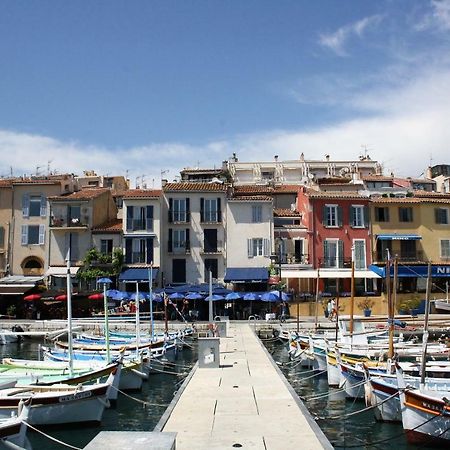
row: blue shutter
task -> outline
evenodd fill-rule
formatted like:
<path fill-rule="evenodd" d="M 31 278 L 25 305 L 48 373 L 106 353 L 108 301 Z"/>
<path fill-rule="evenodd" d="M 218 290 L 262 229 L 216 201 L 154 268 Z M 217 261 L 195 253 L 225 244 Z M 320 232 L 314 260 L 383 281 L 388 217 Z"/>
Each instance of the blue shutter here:
<path fill-rule="evenodd" d="M 270 240 L 268 239 L 264 239 L 263 242 L 263 253 L 265 257 L 269 257 L 270 255 Z"/>
<path fill-rule="evenodd" d="M 146 230 L 149 231 L 153 231 L 153 208 L 155 208 L 151 205 L 150 205 L 146 207 Z"/>
<path fill-rule="evenodd" d="M 45 241 L 45 225 L 41 224 L 40 226 L 39 224 L 39 245 L 44 245 Z"/>
<path fill-rule="evenodd" d="M 168 252 L 171 253 L 173 252 L 173 230 L 170 228 L 168 231 Z"/>
<path fill-rule="evenodd" d="M 130 238 L 126 238 L 125 241 L 125 263 L 130 264 L 132 261 L 132 239 Z"/>
<path fill-rule="evenodd" d="M 349 219 L 351 228 L 352 226 L 353 228 L 355 224 L 356 208 L 354 206 L 350 206 L 350 217 Z"/>
<path fill-rule="evenodd" d="M 168 217 L 168 221 L 169 223 L 173 222 L 173 199 L 171 198 L 169 198 L 169 204 Z"/>
<path fill-rule="evenodd" d="M 127 206 L 127 214 L 126 229 L 127 231 L 131 231 L 133 228 L 133 216 L 134 210 L 133 206 Z"/>
<path fill-rule="evenodd" d="M 343 268 L 344 266 L 344 248 L 343 246 L 344 244 L 342 240 L 339 240 L 338 243 L 338 256 L 339 268 Z"/>
<path fill-rule="evenodd" d="M 21 245 L 27 245 L 28 243 L 28 225 L 22 225 L 21 228 Z"/>
<path fill-rule="evenodd" d="M 323 206 L 322 211 L 322 224 L 325 226 L 329 225 L 328 224 L 328 210 L 327 206 Z"/>
<path fill-rule="evenodd" d="M 40 213 L 41 218 L 42 217 L 46 217 L 47 213 L 47 200 L 45 196 L 43 195 L 41 195 Z"/>
<path fill-rule="evenodd" d="M 185 241 L 186 241 L 185 245 L 185 249 L 186 251 L 190 251 L 190 231 L 191 230 L 187 229 L 185 231 Z"/>
<path fill-rule="evenodd" d="M 29 196 L 28 194 L 24 194 L 22 198 L 22 209 L 23 217 L 29 217 Z"/>
<path fill-rule="evenodd" d="M 147 238 L 146 241 L 146 263 L 149 264 L 153 261 L 153 238 Z"/>

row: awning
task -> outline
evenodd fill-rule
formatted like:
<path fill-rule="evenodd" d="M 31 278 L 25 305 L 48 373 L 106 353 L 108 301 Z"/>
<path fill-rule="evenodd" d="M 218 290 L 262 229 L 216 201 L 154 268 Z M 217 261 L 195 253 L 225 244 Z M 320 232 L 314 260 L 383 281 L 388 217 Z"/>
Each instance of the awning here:
<path fill-rule="evenodd" d="M 227 268 L 225 273 L 224 282 L 231 283 L 258 283 L 267 282 L 269 277 L 267 267 L 262 267 L 260 268 Z"/>
<path fill-rule="evenodd" d="M 422 239 L 422 237 L 418 235 L 414 234 L 402 234 L 394 233 L 392 234 L 384 234 L 376 235 L 376 239 L 379 240 L 418 240 Z"/>
<path fill-rule="evenodd" d="M 21 295 L 37 285 L 36 284 L 40 281 L 43 280 L 43 276 L 28 276 L 15 275 L 11 276 L 8 276 L 0 279 L 0 295 Z"/>
<path fill-rule="evenodd" d="M 322 279 L 347 279 L 351 278 L 351 269 L 343 269 L 337 270 L 323 269 L 319 271 L 319 278 Z M 318 271 L 316 270 L 282 270 L 281 275 L 282 278 L 291 278 L 308 279 L 310 278 L 317 279 Z M 359 279 L 362 278 L 379 278 L 381 276 L 371 270 L 355 270 L 354 277 Z"/>
<path fill-rule="evenodd" d="M 67 274 L 67 267 L 61 266 L 50 266 L 44 275 L 48 276 L 61 277 L 65 277 Z M 72 276 L 76 275 L 80 267 L 70 267 L 70 271 L 71 275 Z"/>
<path fill-rule="evenodd" d="M 146 267 L 144 268 L 129 268 L 124 270 L 119 276 L 119 281 L 127 283 L 128 282 L 149 282 L 149 276 L 150 268 Z M 159 270 L 159 268 L 153 268 L 152 271 L 153 282 L 157 278 Z"/>
<path fill-rule="evenodd" d="M 428 274 L 428 265 L 398 265 L 397 276 L 400 278 L 427 278 Z M 431 270 L 431 274 L 432 278 L 450 278 L 450 265 L 432 265 Z M 370 265 L 369 268 L 375 273 L 384 279 L 386 276 L 386 268 L 383 266 Z M 394 275 L 394 269 L 391 265 L 391 277 L 395 276 Z"/>

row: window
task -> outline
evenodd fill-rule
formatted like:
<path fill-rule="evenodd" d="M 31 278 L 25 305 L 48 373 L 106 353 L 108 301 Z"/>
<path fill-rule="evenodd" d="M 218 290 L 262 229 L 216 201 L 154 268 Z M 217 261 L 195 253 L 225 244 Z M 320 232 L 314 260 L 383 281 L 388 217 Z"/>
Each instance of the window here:
<path fill-rule="evenodd" d="M 375 220 L 379 222 L 389 222 L 389 208 L 387 207 L 375 207 Z"/>
<path fill-rule="evenodd" d="M 220 198 L 214 199 L 207 199 L 201 198 L 200 200 L 201 206 L 200 204 L 201 212 L 201 222 L 221 222 L 220 202 Z"/>
<path fill-rule="evenodd" d="M 350 213 L 350 223 L 352 227 L 357 228 L 362 228 L 368 225 L 365 216 L 365 212 L 366 208 L 363 206 L 358 205 L 354 206 L 351 206 Z"/>
<path fill-rule="evenodd" d="M 450 259 L 450 240 L 442 240 L 440 241 L 441 245 L 441 258 L 448 259 Z"/>
<path fill-rule="evenodd" d="M 323 211 L 323 225 L 326 227 L 337 227 L 342 226 L 342 208 L 336 205 L 325 205 Z"/>
<path fill-rule="evenodd" d="M 113 240 L 111 239 L 102 239 L 100 243 L 100 249 L 101 253 L 108 255 L 112 255 L 113 247 Z"/>
<path fill-rule="evenodd" d="M 153 259 L 153 238 L 125 238 L 125 262 L 129 264 L 132 263 L 150 263 Z"/>
<path fill-rule="evenodd" d="M 45 237 L 45 225 L 23 225 L 22 228 L 21 245 L 43 245 Z"/>
<path fill-rule="evenodd" d="M 336 239 L 328 239 L 324 241 L 324 260 L 323 267 L 328 268 L 336 268 L 343 267 L 343 241 Z"/>
<path fill-rule="evenodd" d="M 46 199 L 42 195 L 38 194 L 24 194 L 22 198 L 22 211 L 23 217 L 46 217 Z"/>
<path fill-rule="evenodd" d="M 187 218 L 186 199 L 173 199 L 173 207 L 172 214 L 174 223 L 175 222 L 187 222 Z"/>
<path fill-rule="evenodd" d="M 184 250 L 186 246 L 186 231 L 183 229 L 179 230 L 174 228 L 173 233 L 173 251 L 182 250 L 180 249 Z"/>
<path fill-rule="evenodd" d="M 413 211 L 412 207 L 399 207 L 399 221 L 402 222 L 412 222 L 413 220 Z"/>
<path fill-rule="evenodd" d="M 449 212 L 447 208 L 436 208 L 435 211 L 435 220 L 436 224 L 449 224 Z"/>
<path fill-rule="evenodd" d="M 417 259 L 416 245 L 416 241 L 414 240 L 404 240 L 400 241 L 400 256 L 402 260 L 411 260 L 413 261 Z"/>
<path fill-rule="evenodd" d="M 204 264 L 205 282 L 209 282 L 209 273 L 211 270 L 211 274 L 213 279 L 217 279 L 218 277 L 218 260 L 216 259 L 210 259 L 206 258 Z"/>
<path fill-rule="evenodd" d="M 74 205 L 72 206 L 68 206 L 68 222 L 69 226 L 74 226 L 81 225 L 81 207 L 78 205 Z"/>
<path fill-rule="evenodd" d="M 248 249 L 248 257 L 250 258 L 260 256 L 268 257 L 270 253 L 270 243 L 269 239 L 257 238 L 247 239 Z"/>
<path fill-rule="evenodd" d="M 252 223 L 261 223 L 262 221 L 262 205 L 252 205 Z"/>
<path fill-rule="evenodd" d="M 355 268 L 356 269 L 365 269 L 366 267 L 366 257 L 365 244 L 365 240 L 361 239 L 362 240 L 358 239 L 353 241 L 354 248 Z"/>

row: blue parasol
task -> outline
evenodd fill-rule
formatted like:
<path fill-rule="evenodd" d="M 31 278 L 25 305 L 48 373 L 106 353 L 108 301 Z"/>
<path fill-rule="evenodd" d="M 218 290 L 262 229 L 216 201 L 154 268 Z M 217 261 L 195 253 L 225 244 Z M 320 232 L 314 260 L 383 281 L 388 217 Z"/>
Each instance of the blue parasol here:
<path fill-rule="evenodd" d="M 290 300 L 290 296 L 286 293 L 285 292 L 281 292 L 281 297 L 282 301 L 288 301 Z M 275 290 L 273 290 L 269 293 L 276 295 L 278 300 L 279 300 L 279 291 Z"/>
<path fill-rule="evenodd" d="M 237 300 L 242 298 L 242 295 L 240 293 L 236 292 L 232 292 L 228 294 L 225 297 L 226 300 Z"/>
<path fill-rule="evenodd" d="M 265 292 L 265 293 L 261 295 L 261 300 L 265 302 L 275 302 L 279 301 L 279 296 L 272 292 Z"/>
<path fill-rule="evenodd" d="M 260 296 L 254 293 L 250 292 L 248 293 L 246 293 L 243 297 L 244 300 L 251 301 L 259 300 L 260 298 Z"/>
<path fill-rule="evenodd" d="M 185 298 L 189 300 L 196 300 L 203 299 L 204 297 L 204 296 L 196 292 L 189 292 L 191 293 L 187 294 Z"/>
<path fill-rule="evenodd" d="M 205 301 L 218 301 L 226 299 L 223 296 L 215 294 L 211 295 L 213 296 L 207 296 L 205 299 Z"/>
<path fill-rule="evenodd" d="M 174 292 L 168 296 L 170 300 L 184 299 L 185 297 L 185 295 L 179 292 Z"/>

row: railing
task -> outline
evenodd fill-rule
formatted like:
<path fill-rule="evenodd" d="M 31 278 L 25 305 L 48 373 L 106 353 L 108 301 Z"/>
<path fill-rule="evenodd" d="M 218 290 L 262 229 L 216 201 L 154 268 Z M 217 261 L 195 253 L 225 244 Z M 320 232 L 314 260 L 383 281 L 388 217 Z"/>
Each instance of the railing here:
<path fill-rule="evenodd" d="M 141 252 L 132 252 L 131 257 L 131 262 L 129 262 L 133 264 L 138 263 L 146 263 L 146 257 L 145 253 Z"/>
<path fill-rule="evenodd" d="M 190 242 L 188 241 L 176 242 L 178 241 L 172 241 L 171 250 L 169 253 L 176 254 L 183 254 L 190 253 Z M 169 247 L 170 249 L 170 245 L 169 243 Z"/>
<path fill-rule="evenodd" d="M 169 222 L 174 223 L 183 223 L 190 222 L 190 212 L 183 211 L 169 210 Z"/>
<path fill-rule="evenodd" d="M 391 252 L 391 256 L 397 258 L 397 261 L 402 263 L 413 262 L 419 262 L 417 261 L 423 262 L 425 261 L 423 251 L 418 251 L 405 252 L 398 254 L 394 253 L 396 252 Z M 379 251 L 374 253 L 374 263 L 386 263 L 386 255 Z"/>
<path fill-rule="evenodd" d="M 153 231 L 153 220 L 133 219 L 127 219 L 127 231 L 142 231 L 144 230 Z"/>
<path fill-rule="evenodd" d="M 87 220 L 86 223 L 79 218 L 74 217 L 72 218 L 66 218 L 68 219 L 60 218 L 51 218 L 50 221 L 50 227 L 87 227 L 88 225 Z"/>
<path fill-rule="evenodd" d="M 319 267 L 324 268 L 351 268 L 351 258 L 337 257 L 328 257 L 326 258 L 319 258 Z M 362 263 L 355 262 L 355 267 L 359 267 Z"/>
<path fill-rule="evenodd" d="M 210 245 L 212 244 L 206 245 L 204 244 L 200 251 L 200 252 L 205 254 L 212 253 L 222 253 L 224 250 L 223 242 L 222 241 L 218 241 L 217 240 L 216 245 Z"/>
<path fill-rule="evenodd" d="M 201 211 L 201 223 L 218 223 L 222 222 L 219 220 L 220 212 L 221 211 L 215 210 L 210 211 L 206 210 L 202 210 L 204 211 Z"/>
<path fill-rule="evenodd" d="M 305 265 L 310 264 L 309 259 L 309 254 L 294 254 L 288 253 L 286 254 L 282 254 L 281 257 L 281 263 L 284 264 L 303 264 Z"/>

